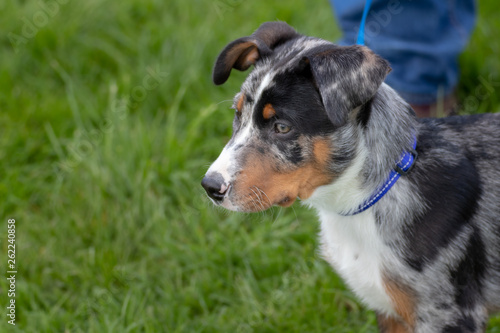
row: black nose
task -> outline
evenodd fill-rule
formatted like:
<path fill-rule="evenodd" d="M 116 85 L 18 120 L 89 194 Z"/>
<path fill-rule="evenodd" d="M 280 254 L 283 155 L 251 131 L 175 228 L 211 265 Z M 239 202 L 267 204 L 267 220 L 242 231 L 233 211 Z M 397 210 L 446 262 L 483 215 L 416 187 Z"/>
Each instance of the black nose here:
<path fill-rule="evenodd" d="M 203 178 L 201 184 L 204 188 L 209 196 L 211 198 L 216 201 L 222 201 L 227 191 L 227 187 L 224 183 L 224 178 L 219 174 L 217 173 L 213 175 L 208 175 Z"/>

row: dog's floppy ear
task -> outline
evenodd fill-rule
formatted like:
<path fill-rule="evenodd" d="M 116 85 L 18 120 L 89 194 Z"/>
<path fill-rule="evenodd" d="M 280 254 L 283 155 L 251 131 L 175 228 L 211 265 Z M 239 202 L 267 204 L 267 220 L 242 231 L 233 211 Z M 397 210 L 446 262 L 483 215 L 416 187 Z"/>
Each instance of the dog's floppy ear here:
<path fill-rule="evenodd" d="M 357 45 L 351 46 L 340 46 L 331 44 L 317 49 L 311 54 L 302 59 L 302 63 L 309 64 L 315 82 L 319 91 L 328 116 L 335 126 L 341 126 L 347 122 L 350 111 L 370 100 L 374 95 L 391 69 L 387 61 L 383 59 L 364 46 Z"/>
<path fill-rule="evenodd" d="M 261 25 L 251 36 L 240 38 L 227 45 L 218 57 L 213 70 L 213 80 L 216 85 L 223 84 L 228 78 L 232 68 L 242 71 L 246 70 L 260 59 L 271 53 L 275 47 L 293 38 L 300 36 L 294 29 L 284 22 L 266 22 Z"/>

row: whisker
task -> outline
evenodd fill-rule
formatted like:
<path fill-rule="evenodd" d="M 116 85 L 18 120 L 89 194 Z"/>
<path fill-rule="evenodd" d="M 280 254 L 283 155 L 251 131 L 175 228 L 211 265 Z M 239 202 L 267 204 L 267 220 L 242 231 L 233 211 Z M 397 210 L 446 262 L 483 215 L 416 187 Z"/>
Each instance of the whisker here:
<path fill-rule="evenodd" d="M 262 204 L 260 200 L 259 199 L 259 194 L 258 196 L 257 192 L 254 191 L 252 187 L 250 187 L 250 189 L 256 197 L 256 200 L 253 199 L 253 196 L 251 196 L 252 200 L 253 201 L 257 203 L 262 207 Z M 256 209 L 261 211 L 263 210 L 261 209 Z"/>
<path fill-rule="evenodd" d="M 273 207 L 272 203 L 270 199 L 266 193 L 261 189 L 257 187 L 257 188 L 267 199 L 269 203 L 269 206 L 272 207 Z"/>
<path fill-rule="evenodd" d="M 220 101 L 220 102 L 216 104 L 219 105 L 225 102 L 233 102 L 233 100 L 222 100 L 224 101 Z"/>
<path fill-rule="evenodd" d="M 279 207 L 279 210 L 275 218 L 272 223 L 273 224 L 277 221 L 280 216 L 282 215 L 283 209 L 282 207 Z"/>
<path fill-rule="evenodd" d="M 258 192 L 259 196 L 259 200 L 261 204 L 263 212 L 264 211 L 267 209 L 265 205 L 264 204 L 262 194 L 262 192 L 265 196 L 265 194 L 261 189 L 256 186 L 254 186 Z M 266 196 L 267 198 L 267 195 Z M 269 201 L 269 198 L 268 199 Z"/>

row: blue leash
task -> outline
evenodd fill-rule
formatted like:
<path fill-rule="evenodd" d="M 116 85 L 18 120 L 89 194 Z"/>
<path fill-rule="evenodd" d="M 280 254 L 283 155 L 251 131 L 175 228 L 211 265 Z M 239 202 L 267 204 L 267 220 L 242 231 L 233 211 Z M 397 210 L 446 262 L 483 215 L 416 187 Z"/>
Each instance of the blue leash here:
<path fill-rule="evenodd" d="M 365 45 L 364 40 L 364 36 L 365 24 L 368 13 L 371 6 L 371 4 L 372 0 L 366 0 L 364 9 L 360 25 L 357 38 L 356 44 L 361 45 Z"/>

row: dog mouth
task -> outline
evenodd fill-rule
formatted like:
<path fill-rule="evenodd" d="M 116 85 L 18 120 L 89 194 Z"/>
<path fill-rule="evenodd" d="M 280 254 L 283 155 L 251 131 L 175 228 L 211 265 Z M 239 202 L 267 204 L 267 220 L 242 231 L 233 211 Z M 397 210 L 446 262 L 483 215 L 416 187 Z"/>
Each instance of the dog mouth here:
<path fill-rule="evenodd" d="M 293 198 L 287 195 L 288 196 L 286 196 L 278 202 L 277 203 L 278 206 L 284 207 L 288 207 L 292 205 L 295 202 L 296 198 Z"/>
<path fill-rule="evenodd" d="M 224 148 L 223 152 L 209 170 L 202 181 L 202 185 L 215 205 L 232 211 L 247 212 L 262 212 L 274 206 L 283 207 L 291 207 L 297 199 L 304 200 L 311 196 L 317 187 L 330 183 L 334 176 L 327 167 L 329 160 L 323 156 L 328 156 L 331 149 L 329 141 L 318 139 L 309 146 L 305 145 L 303 150 L 309 149 L 313 154 L 299 164 L 291 164 L 273 155 L 266 155 L 250 146 L 248 152 L 238 151 L 238 156 L 229 155 L 232 151 Z"/>
<path fill-rule="evenodd" d="M 244 193 L 237 194 L 238 191 L 234 191 L 233 197 L 229 196 L 229 193 L 222 207 L 230 208 L 227 206 L 231 206 L 238 211 L 247 212 L 262 212 L 274 206 L 287 207 L 291 206 L 295 202 L 297 197 L 287 194 L 280 195 L 278 199 L 269 193 L 269 194 L 259 187 L 255 186 L 250 187 L 245 189 Z M 226 200 L 229 203 L 225 204 Z"/>
<path fill-rule="evenodd" d="M 220 174 L 215 173 L 207 176 L 203 179 L 202 184 L 206 191 L 208 196 L 214 205 L 222 207 L 232 211 L 249 212 L 260 212 L 268 209 L 275 205 L 286 207 L 290 206 L 294 202 L 288 194 L 283 196 L 277 201 L 275 196 L 267 194 L 261 187 L 254 185 L 249 186 L 245 184 L 224 181 Z"/>

